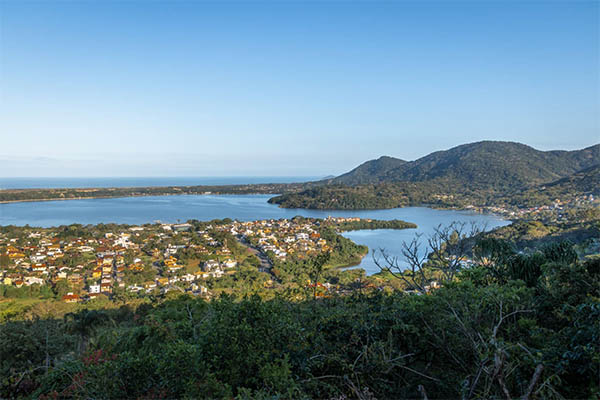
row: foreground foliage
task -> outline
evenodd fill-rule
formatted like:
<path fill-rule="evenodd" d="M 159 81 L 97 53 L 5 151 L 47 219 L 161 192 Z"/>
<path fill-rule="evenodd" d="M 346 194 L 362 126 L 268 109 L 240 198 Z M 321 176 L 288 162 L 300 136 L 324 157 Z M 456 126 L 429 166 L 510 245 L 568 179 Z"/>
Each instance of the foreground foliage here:
<path fill-rule="evenodd" d="M 461 272 L 457 279 L 426 295 L 370 293 L 296 302 L 281 298 L 266 301 L 255 295 L 238 301 L 226 296 L 211 302 L 182 296 L 153 306 L 147 304 L 108 310 L 85 310 L 59 318 L 23 320 L 16 316 L 0 326 L 0 397 L 71 398 L 425 398 L 592 398 L 600 393 L 598 382 L 600 358 L 600 259 L 581 262 L 568 244 L 556 245 L 528 256 L 507 254 L 499 243 L 483 243 L 480 252 L 486 262 Z"/>

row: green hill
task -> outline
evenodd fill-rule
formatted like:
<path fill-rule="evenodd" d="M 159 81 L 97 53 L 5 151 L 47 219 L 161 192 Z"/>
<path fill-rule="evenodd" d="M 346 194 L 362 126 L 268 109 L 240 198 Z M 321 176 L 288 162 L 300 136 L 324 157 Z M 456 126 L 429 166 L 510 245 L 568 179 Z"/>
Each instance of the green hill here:
<path fill-rule="evenodd" d="M 327 182 L 334 184 L 351 185 L 408 182 L 430 182 L 468 184 L 473 188 L 486 188 L 503 189 L 521 187 L 553 181 L 600 163 L 600 144 L 582 150 L 572 151 L 540 151 L 523 144 L 510 142 L 483 141 L 458 146 L 448 150 L 435 152 L 414 161 L 408 162 L 390 157 L 384 157 L 367 162 L 347 173 Z"/>
<path fill-rule="evenodd" d="M 378 159 L 367 161 L 346 174 L 340 176 L 329 180 L 331 183 L 348 184 L 359 184 L 378 183 L 385 180 L 394 180 L 394 176 L 405 166 L 410 162 L 387 156 L 383 156 Z"/>
<path fill-rule="evenodd" d="M 366 162 L 353 170 L 336 178 L 309 184 L 306 190 L 274 197 L 269 202 L 288 208 L 349 209 L 390 208 L 426 204 L 447 207 L 460 207 L 471 204 L 484 205 L 518 204 L 528 206 L 550 204 L 557 198 L 566 200 L 582 194 L 598 194 L 600 161 L 600 144 L 576 151 L 540 151 L 519 143 L 485 141 L 458 146 L 449 150 L 436 152 L 411 162 L 389 157 L 384 157 Z"/>
<path fill-rule="evenodd" d="M 581 192 L 587 194 L 600 195 L 600 165 L 596 165 L 580 171 L 574 174 L 546 185 L 542 190 L 550 192 L 552 191 L 563 192 Z"/>
<path fill-rule="evenodd" d="M 595 165 L 568 176 L 547 184 L 538 185 L 511 193 L 498 200 L 512 205 L 531 206 L 548 205 L 552 204 L 557 200 L 564 202 L 573 201 L 575 197 L 585 195 L 600 196 L 600 165 Z"/>

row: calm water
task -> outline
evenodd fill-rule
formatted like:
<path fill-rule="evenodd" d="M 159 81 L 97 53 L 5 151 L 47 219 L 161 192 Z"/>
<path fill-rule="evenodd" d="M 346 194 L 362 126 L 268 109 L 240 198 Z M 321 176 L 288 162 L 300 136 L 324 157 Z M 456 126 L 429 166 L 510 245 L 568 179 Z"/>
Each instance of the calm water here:
<path fill-rule="evenodd" d="M 222 185 L 246 184 L 269 183 L 291 183 L 312 181 L 322 179 L 322 177 L 270 177 L 266 176 L 256 177 L 245 177 L 242 176 L 238 177 L 105 177 L 83 178 L 72 177 L 60 178 L 28 178 L 24 177 L 16 178 L 0 178 L 0 189 L 58 188 L 85 188 L 108 187 L 141 187 L 166 186 Z"/>
<path fill-rule="evenodd" d="M 399 249 L 402 241 L 410 240 L 415 233 L 430 234 L 438 224 L 448 224 L 454 221 L 473 221 L 487 224 L 489 229 L 510 223 L 492 215 L 484 215 L 461 211 L 436 210 L 422 207 L 414 207 L 385 210 L 341 211 L 329 211 L 294 209 L 285 209 L 266 203 L 271 195 L 179 195 L 177 196 L 159 196 L 38 202 L 0 204 L 0 225 L 26 225 L 46 227 L 75 223 L 87 224 L 110 223 L 140 224 L 158 221 L 165 222 L 176 222 L 191 219 L 206 220 L 228 218 L 244 221 L 266 219 L 290 218 L 299 215 L 310 217 L 324 218 L 328 216 L 353 216 L 386 220 L 399 219 L 418 224 L 418 229 L 402 230 L 369 230 L 350 232 L 343 234 L 357 243 L 367 245 L 371 249 L 384 248 L 392 254 L 399 255 Z M 370 253 L 359 266 L 371 273 L 378 272 Z"/>

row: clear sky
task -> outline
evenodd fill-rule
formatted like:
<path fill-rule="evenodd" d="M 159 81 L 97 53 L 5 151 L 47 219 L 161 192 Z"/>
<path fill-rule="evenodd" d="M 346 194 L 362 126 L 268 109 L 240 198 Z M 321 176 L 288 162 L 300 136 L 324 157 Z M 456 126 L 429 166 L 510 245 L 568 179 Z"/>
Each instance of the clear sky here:
<path fill-rule="evenodd" d="M 578 149 L 600 142 L 599 1 L 397 2 L 151 2 L 54 2 L 0 1 L 0 176 L 113 176 L 324 175 L 341 173 L 368 159 L 389 155 L 409 160 L 463 143 L 487 139 L 519 141 L 540 149 Z"/>

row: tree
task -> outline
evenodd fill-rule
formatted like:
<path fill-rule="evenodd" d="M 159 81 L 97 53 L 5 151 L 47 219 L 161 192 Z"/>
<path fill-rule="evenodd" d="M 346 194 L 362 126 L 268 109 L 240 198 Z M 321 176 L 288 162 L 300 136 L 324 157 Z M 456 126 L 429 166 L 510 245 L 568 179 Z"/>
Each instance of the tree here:
<path fill-rule="evenodd" d="M 9 257 L 5 252 L 0 250 L 1 251 L 0 256 L 0 267 L 6 267 L 8 266 L 10 262 L 10 258 Z"/>
<path fill-rule="evenodd" d="M 57 281 L 53 288 L 53 290 L 57 298 L 61 299 L 60 298 L 65 295 L 71 291 L 71 286 L 66 280 L 62 279 L 58 281 Z"/>
<path fill-rule="evenodd" d="M 423 293 L 427 292 L 427 287 L 434 278 L 434 273 L 441 282 L 452 282 L 466 260 L 470 247 L 468 239 L 486 230 L 484 225 L 456 221 L 447 226 L 439 225 L 434 229 L 434 233 L 427 238 L 426 244 L 423 243 L 421 234 L 417 234 L 410 242 L 403 242 L 401 251 L 408 268 L 404 268 L 398 257 L 391 256 L 383 249 L 374 252 L 374 262 L 382 271 L 389 272 L 395 277 L 404 281 L 410 289 Z"/>
<path fill-rule="evenodd" d="M 315 257 L 310 268 L 309 275 L 313 289 L 313 299 L 316 299 L 316 297 L 318 282 L 323 273 L 325 264 L 330 261 L 331 254 L 328 252 L 323 252 Z"/>

